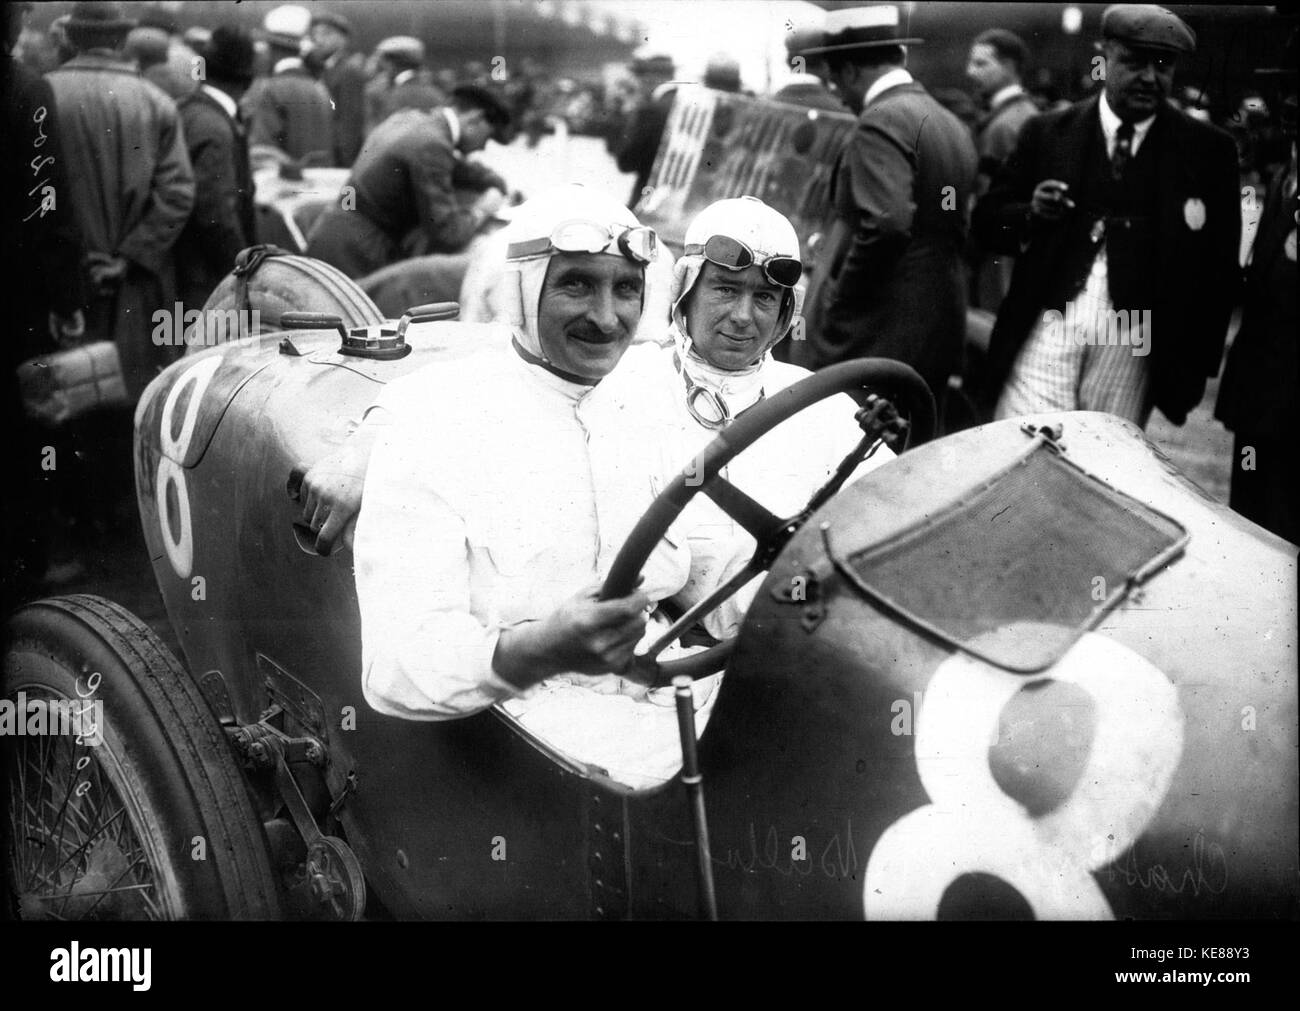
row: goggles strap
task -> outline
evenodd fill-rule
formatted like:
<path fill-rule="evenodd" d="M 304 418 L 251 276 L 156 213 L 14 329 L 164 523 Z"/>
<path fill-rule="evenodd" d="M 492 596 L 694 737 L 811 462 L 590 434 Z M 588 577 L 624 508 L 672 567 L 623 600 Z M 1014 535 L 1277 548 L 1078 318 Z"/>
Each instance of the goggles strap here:
<path fill-rule="evenodd" d="M 545 359 L 533 354 L 522 346 L 516 337 L 512 337 L 512 346 L 519 357 L 528 364 L 537 366 L 571 383 L 592 387 L 596 386 L 601 380 L 577 375 L 558 368 Z"/>

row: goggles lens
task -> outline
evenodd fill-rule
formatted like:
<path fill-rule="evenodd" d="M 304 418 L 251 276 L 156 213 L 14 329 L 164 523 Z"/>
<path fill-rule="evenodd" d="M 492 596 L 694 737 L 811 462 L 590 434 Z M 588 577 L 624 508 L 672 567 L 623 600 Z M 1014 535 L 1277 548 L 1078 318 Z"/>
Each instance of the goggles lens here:
<path fill-rule="evenodd" d="M 553 230 L 549 238 L 511 244 L 507 251 L 507 258 L 513 260 L 548 255 L 552 252 L 583 253 L 596 253 L 616 251 L 628 259 L 643 265 L 651 263 L 655 257 L 657 249 L 657 236 L 654 230 L 643 225 L 619 230 L 589 220 L 575 219 L 560 224 Z M 612 244 L 616 250 L 609 250 Z"/>
<path fill-rule="evenodd" d="M 772 256 L 760 261 L 746 244 L 729 236 L 713 235 L 701 246 L 696 244 L 688 245 L 684 251 L 689 255 L 702 255 L 709 261 L 730 270 L 743 270 L 758 262 L 768 280 L 773 284 L 784 287 L 795 287 L 802 274 L 801 260 L 785 256 Z"/>

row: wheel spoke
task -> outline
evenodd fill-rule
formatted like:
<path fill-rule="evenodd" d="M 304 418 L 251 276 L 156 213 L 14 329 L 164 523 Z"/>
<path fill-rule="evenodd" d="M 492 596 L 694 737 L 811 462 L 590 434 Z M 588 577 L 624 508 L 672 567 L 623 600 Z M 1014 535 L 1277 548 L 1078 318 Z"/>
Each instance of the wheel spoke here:
<path fill-rule="evenodd" d="M 81 775 L 76 768 L 77 748 L 63 738 L 49 736 L 24 748 L 15 773 L 10 773 L 13 806 L 9 815 L 13 833 L 13 874 L 16 889 L 40 900 L 38 914 L 55 920 L 66 920 L 70 911 L 79 919 L 92 918 L 110 895 L 136 895 L 135 908 L 125 907 L 130 916 L 161 917 L 151 865 L 130 820 L 127 809 L 107 777 L 102 761 L 92 761 Z M 90 868 L 101 863 L 90 858 L 97 844 L 109 846 L 104 858 L 121 868 L 107 887 L 84 890 Z M 78 797 L 75 791 L 83 778 L 93 786 Z M 60 783 L 65 793 L 59 799 Z"/>
<path fill-rule="evenodd" d="M 142 853 L 138 858 L 121 871 L 108 888 L 101 891 L 93 891 L 85 894 L 99 894 L 99 898 L 97 898 L 90 908 L 85 911 L 84 917 L 87 919 L 103 900 L 104 896 L 113 892 L 117 891 L 116 886 L 134 867 L 138 863 L 145 859 Z"/>
<path fill-rule="evenodd" d="M 86 849 L 95 838 L 97 836 L 108 828 L 117 818 L 125 813 L 125 808 L 119 808 L 117 812 L 107 821 L 102 824 L 94 833 L 86 837 L 78 847 L 74 850 L 54 869 L 53 873 L 57 874 L 69 861 Z"/>
<path fill-rule="evenodd" d="M 153 887 L 152 883 L 137 883 L 135 884 L 125 885 L 93 890 L 80 891 L 76 892 L 76 898 L 82 898 L 95 895 L 103 896 L 108 894 L 136 890 L 147 890 Z"/>

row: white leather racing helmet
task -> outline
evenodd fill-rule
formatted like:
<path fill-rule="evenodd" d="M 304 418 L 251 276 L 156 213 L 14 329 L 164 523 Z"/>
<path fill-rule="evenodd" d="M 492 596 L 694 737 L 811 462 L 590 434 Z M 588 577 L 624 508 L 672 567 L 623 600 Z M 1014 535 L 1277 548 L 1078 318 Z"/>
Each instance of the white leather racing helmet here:
<path fill-rule="evenodd" d="M 604 193 L 576 184 L 568 184 L 539 194 L 517 207 L 504 233 L 506 262 L 499 308 L 499 319 L 511 325 L 524 348 L 545 361 L 537 326 L 539 303 L 550 259 L 559 252 L 603 252 L 623 256 L 644 266 L 653 265 L 661 254 L 654 230 L 644 227 L 623 203 Z M 651 301 L 646 290 L 643 294 L 643 316 Z M 653 272 L 648 270 L 646 280 L 648 290 Z"/>
<path fill-rule="evenodd" d="M 756 197 L 743 196 L 717 201 L 700 212 L 688 227 L 684 241 L 684 255 L 677 260 L 671 293 L 672 318 L 681 333 L 688 336 L 683 304 L 708 260 L 737 270 L 757 262 L 771 281 L 785 290 L 773 345 L 788 334 L 802 306 L 804 290 L 798 283 L 802 270 L 800 242 L 793 226 L 785 216 Z"/>

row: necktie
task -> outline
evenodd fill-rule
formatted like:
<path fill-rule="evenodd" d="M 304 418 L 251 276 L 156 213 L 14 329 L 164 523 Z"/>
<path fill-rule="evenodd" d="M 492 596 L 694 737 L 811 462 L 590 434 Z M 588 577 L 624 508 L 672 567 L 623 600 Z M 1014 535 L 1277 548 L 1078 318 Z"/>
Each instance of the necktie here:
<path fill-rule="evenodd" d="M 1126 167 L 1132 157 L 1132 143 L 1134 135 L 1134 125 L 1129 122 L 1121 122 L 1117 131 L 1114 149 L 1111 161 L 1113 178 L 1117 181 L 1122 180 Z"/>

